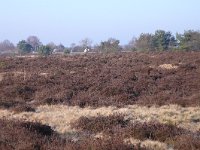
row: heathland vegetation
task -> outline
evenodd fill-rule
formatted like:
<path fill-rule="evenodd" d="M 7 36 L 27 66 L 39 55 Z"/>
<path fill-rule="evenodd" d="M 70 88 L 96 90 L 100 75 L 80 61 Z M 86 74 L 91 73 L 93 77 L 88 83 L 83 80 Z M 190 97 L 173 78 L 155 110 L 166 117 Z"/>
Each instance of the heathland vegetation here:
<path fill-rule="evenodd" d="M 79 149 L 110 150 L 135 150 L 148 149 L 159 150 L 176 149 L 183 150 L 194 149 L 196 150 L 200 148 L 200 78 L 200 51 L 154 51 L 119 53 L 87 53 L 83 55 L 72 55 L 41 57 L 1 57 L 0 64 L 0 149 L 10 150 L 11 149 L 50 149 L 55 150 L 60 149 L 75 150 Z M 40 45 L 37 49 L 45 49 L 46 46 L 42 47 Z M 109 47 L 107 43 L 103 43 L 104 47 Z"/>

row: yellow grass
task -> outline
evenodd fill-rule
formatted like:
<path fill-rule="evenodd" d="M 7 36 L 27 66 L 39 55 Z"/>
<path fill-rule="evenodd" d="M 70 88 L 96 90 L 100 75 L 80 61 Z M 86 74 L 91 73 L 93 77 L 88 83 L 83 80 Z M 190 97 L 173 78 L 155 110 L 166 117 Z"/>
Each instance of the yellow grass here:
<path fill-rule="evenodd" d="M 44 106 L 39 106 L 36 110 L 36 112 L 24 112 L 16 114 L 13 112 L 6 110 L 0 110 L 0 118 L 15 119 L 38 122 L 49 125 L 55 130 L 60 133 L 65 133 L 73 131 L 70 126 L 70 123 L 78 119 L 83 116 L 89 117 L 101 115 L 105 116 L 112 115 L 117 113 L 124 114 L 126 119 L 130 119 L 132 122 L 137 121 L 142 122 L 157 121 L 161 123 L 169 124 L 173 124 L 184 128 L 189 130 L 196 131 L 200 130 L 200 122 L 196 121 L 200 119 L 200 107 L 186 107 L 186 108 L 175 105 L 170 105 L 159 107 L 154 106 L 149 108 L 144 106 L 132 105 L 122 108 L 118 108 L 110 106 L 111 107 L 102 107 L 94 109 L 90 107 L 84 108 L 64 106 L 62 105 L 52 105 L 50 106 L 46 105 Z"/>
<path fill-rule="evenodd" d="M 78 119 L 83 116 L 89 117 L 96 116 L 100 115 L 107 116 L 119 113 L 125 115 L 125 119 L 130 119 L 132 122 L 137 121 L 142 122 L 157 121 L 161 123 L 172 124 L 193 131 L 200 131 L 200 122 L 195 120 L 200 120 L 200 107 L 183 107 L 175 105 L 168 105 L 159 107 L 153 106 L 154 107 L 149 107 L 134 105 L 127 106 L 123 108 L 117 108 L 112 106 L 108 107 L 102 107 L 94 109 L 90 107 L 84 108 L 77 107 L 77 106 L 73 107 L 61 105 L 45 105 L 40 107 L 36 108 L 36 112 L 23 112 L 17 114 L 11 111 L 7 110 L 0 110 L 0 118 L 5 118 L 11 120 L 19 120 L 24 121 L 39 122 L 43 124 L 50 125 L 54 130 L 63 135 L 72 135 L 77 132 L 70 126 L 70 123 Z M 165 150 L 169 149 L 167 144 L 156 141 L 147 140 L 143 141 L 137 140 L 133 138 L 125 139 L 124 142 L 136 145 L 140 144 L 141 147 L 145 147 L 150 149 L 159 150 Z M 103 133 L 99 133 L 93 137 L 100 139 L 103 138 L 109 138 L 102 134 Z"/>

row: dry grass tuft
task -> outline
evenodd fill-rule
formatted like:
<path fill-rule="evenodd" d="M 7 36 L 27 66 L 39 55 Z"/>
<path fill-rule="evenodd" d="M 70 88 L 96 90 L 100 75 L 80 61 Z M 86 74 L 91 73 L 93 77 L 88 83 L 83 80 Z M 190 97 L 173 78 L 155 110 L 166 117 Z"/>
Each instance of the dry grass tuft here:
<path fill-rule="evenodd" d="M 162 69 L 169 69 L 167 70 L 173 69 L 177 69 L 178 67 L 178 66 L 170 64 L 164 64 L 157 66 Z"/>
<path fill-rule="evenodd" d="M 0 82 L 3 81 L 4 77 L 4 74 L 2 73 L 0 73 Z"/>

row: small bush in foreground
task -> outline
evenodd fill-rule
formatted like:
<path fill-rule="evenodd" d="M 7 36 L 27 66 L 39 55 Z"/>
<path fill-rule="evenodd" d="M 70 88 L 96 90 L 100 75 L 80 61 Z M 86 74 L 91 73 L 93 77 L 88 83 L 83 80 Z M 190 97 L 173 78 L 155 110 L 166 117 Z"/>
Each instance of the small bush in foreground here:
<path fill-rule="evenodd" d="M 91 132 L 96 133 L 104 131 L 107 131 L 111 129 L 116 126 L 118 126 L 123 127 L 128 126 L 129 120 L 124 120 L 124 116 L 122 115 L 111 115 L 107 117 L 103 116 L 93 117 L 89 118 L 85 117 L 82 117 L 77 121 L 73 123 L 72 124 L 73 127 L 77 129 L 81 129 L 86 131 L 90 131 Z"/>
<path fill-rule="evenodd" d="M 14 113 L 27 112 L 35 112 L 35 108 L 31 107 L 32 106 L 25 105 L 21 104 L 23 105 L 19 105 L 17 106 L 12 108 L 12 111 L 16 112 Z"/>

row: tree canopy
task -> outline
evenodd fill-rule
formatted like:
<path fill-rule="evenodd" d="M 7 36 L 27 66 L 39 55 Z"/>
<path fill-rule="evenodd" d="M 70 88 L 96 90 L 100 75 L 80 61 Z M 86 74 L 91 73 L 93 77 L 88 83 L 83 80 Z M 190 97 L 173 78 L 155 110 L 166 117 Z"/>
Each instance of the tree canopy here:
<path fill-rule="evenodd" d="M 39 48 L 40 44 L 41 46 L 42 44 L 37 36 L 29 36 L 26 41 L 27 41 L 27 43 L 31 45 L 33 49 L 33 51 L 35 51 Z"/>
<path fill-rule="evenodd" d="M 183 50 L 193 50 L 197 51 L 195 50 L 200 50 L 200 32 L 198 31 L 197 31 L 190 30 L 186 31 L 182 34 L 177 34 L 177 39 L 179 44 L 179 48 Z"/>
<path fill-rule="evenodd" d="M 119 40 L 112 38 L 107 39 L 109 40 L 100 43 L 99 48 L 100 51 L 106 53 L 115 52 L 117 52 L 121 51 L 122 48 L 121 48 L 119 44 L 121 42 Z"/>
<path fill-rule="evenodd" d="M 30 52 L 32 51 L 33 47 L 28 43 L 24 40 L 20 41 L 19 42 L 17 45 L 17 49 L 18 48 L 21 54 L 31 53 Z"/>
<path fill-rule="evenodd" d="M 38 52 L 39 54 L 43 56 L 47 56 L 51 54 L 52 54 L 53 50 L 53 48 L 52 50 L 50 46 L 45 46 L 43 45 L 39 47 Z"/>

